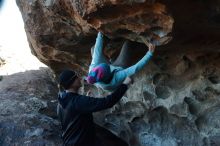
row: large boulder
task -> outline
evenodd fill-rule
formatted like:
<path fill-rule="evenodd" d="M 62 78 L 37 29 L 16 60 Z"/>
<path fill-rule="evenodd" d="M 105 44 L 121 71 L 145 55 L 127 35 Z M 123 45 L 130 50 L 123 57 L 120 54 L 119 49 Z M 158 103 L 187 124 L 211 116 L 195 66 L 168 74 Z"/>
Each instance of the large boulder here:
<path fill-rule="evenodd" d="M 17 0 L 24 22 L 27 36 L 32 53 L 40 60 L 50 67 L 56 72 L 60 72 L 63 68 L 70 67 L 76 69 L 84 74 L 87 73 L 89 64 L 91 60 L 90 49 L 94 44 L 97 32 L 100 31 L 111 40 L 105 50 L 106 55 L 110 58 L 116 57 L 123 41 L 126 39 L 137 42 L 143 43 L 143 39 L 155 43 L 158 47 L 153 58 L 145 68 L 134 76 L 134 83 L 129 89 L 119 104 L 110 109 L 95 114 L 95 121 L 126 141 L 133 146 L 172 146 L 185 145 L 190 146 L 219 145 L 220 130 L 219 126 L 220 104 L 220 56 L 219 52 L 220 45 L 219 41 L 220 33 L 220 5 L 218 0 L 207 1 L 197 0 L 186 0 L 182 1 L 168 0 L 95 0 L 27 0 Z M 83 95 L 89 88 L 94 96 L 102 96 L 108 94 L 97 88 L 86 85 L 82 89 Z M 134 48 L 134 54 L 136 58 L 140 59 L 147 50 L 145 46 L 137 44 L 138 48 Z"/>
<path fill-rule="evenodd" d="M 56 108 L 57 102 L 56 98 L 58 89 L 53 79 L 51 70 L 47 68 L 41 68 L 38 70 L 32 70 L 24 72 L 16 73 L 12 75 L 4 75 L 0 83 L 0 101 L 1 99 L 0 108 L 0 145 L 8 146 L 15 145 L 21 145 L 25 146 L 32 145 L 34 146 L 39 145 L 61 145 L 62 143 L 61 134 L 60 136 L 61 127 L 56 115 Z"/>
<path fill-rule="evenodd" d="M 123 38 L 139 42 L 143 42 L 143 40 L 151 41 L 158 45 L 162 45 L 168 43 L 172 37 L 168 35 L 172 30 L 174 20 L 167 11 L 166 7 L 163 3 L 146 0 L 140 1 L 123 1 L 119 0 L 91 1 L 65 0 L 67 1 L 57 0 L 38 1 L 36 0 L 27 1 L 23 0 L 16 0 L 22 14 L 30 47 L 34 55 L 35 55 L 43 62 L 55 70 L 59 70 L 66 66 L 71 66 L 82 70 L 84 67 L 88 67 L 88 56 L 90 59 L 90 54 L 89 52 L 91 47 L 94 42 L 97 32 L 100 31 L 110 38 Z"/>

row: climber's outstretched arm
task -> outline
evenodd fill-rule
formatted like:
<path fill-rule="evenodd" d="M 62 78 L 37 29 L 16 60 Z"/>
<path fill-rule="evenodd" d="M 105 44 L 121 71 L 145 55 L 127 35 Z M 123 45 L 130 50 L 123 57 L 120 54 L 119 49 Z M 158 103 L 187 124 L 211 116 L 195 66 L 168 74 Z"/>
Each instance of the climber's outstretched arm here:
<path fill-rule="evenodd" d="M 118 80 L 122 80 L 126 78 L 127 76 L 131 76 L 133 75 L 142 69 L 149 61 L 153 55 L 154 49 L 155 51 L 155 46 L 151 44 L 149 46 L 149 50 L 144 57 L 140 60 L 134 65 L 125 69 L 121 70 L 122 71 L 117 72 L 117 76 Z"/>
<path fill-rule="evenodd" d="M 97 36 L 95 46 L 94 45 L 94 50 L 92 56 L 92 61 L 89 68 L 89 72 L 96 66 L 101 63 L 106 63 L 106 60 L 105 59 L 102 51 L 103 47 L 103 35 L 100 31 Z"/>

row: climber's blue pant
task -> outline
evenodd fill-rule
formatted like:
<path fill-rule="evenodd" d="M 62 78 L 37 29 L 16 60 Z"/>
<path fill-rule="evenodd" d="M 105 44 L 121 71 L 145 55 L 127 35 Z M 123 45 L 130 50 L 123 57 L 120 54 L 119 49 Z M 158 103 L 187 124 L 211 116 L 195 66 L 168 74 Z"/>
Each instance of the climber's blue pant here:
<path fill-rule="evenodd" d="M 130 41 L 126 41 L 123 45 L 119 55 L 118 56 L 112 64 L 114 66 L 119 66 L 123 68 L 126 68 L 130 66 L 129 61 L 131 58 L 132 53 L 130 52 L 132 51 L 131 46 L 132 43 Z M 103 52 L 97 52 L 95 51 L 94 53 L 94 45 L 91 49 L 91 54 L 94 59 L 95 60 L 96 60 L 98 64 L 104 63 L 108 64 L 110 63 L 106 57 L 104 56 Z M 100 51 L 102 51 L 101 49 Z"/>

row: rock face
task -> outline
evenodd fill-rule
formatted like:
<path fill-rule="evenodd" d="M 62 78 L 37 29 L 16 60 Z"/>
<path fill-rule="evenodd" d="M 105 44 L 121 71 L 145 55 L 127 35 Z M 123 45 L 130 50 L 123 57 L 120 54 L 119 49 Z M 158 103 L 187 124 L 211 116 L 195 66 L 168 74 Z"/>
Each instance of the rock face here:
<path fill-rule="evenodd" d="M 191 0 L 180 1 L 168 0 L 161 1 L 147 0 L 94 0 L 96 1 L 86 0 L 17 0 L 17 3 L 24 19 L 27 36 L 32 52 L 43 62 L 52 68 L 55 72 L 59 72 L 62 68 L 71 67 L 85 74 L 91 61 L 90 50 L 95 41 L 97 30 L 102 32 L 111 39 L 105 50 L 106 55 L 110 58 L 114 58 L 118 53 L 122 44 L 123 39 L 127 39 L 138 42 L 142 42 L 143 37 L 159 46 L 151 62 L 140 72 L 133 77 L 135 81 L 121 101 L 111 109 L 96 113 L 95 117 L 97 123 L 112 131 L 112 132 L 126 141 L 132 146 L 200 146 L 215 146 L 219 145 L 220 131 L 219 123 L 220 115 L 220 45 L 219 41 L 220 33 L 220 6 L 218 0 L 209 1 Z M 85 93 L 90 88 L 93 92 L 93 96 L 102 96 L 108 94 L 94 87 L 85 85 L 81 92 Z M 134 54 L 136 58 L 140 59 L 146 51 L 146 47 L 138 47 L 134 49 Z M 165 44 L 170 41 L 172 31 L 173 40 L 165 46 Z"/>
<path fill-rule="evenodd" d="M 15 74 L 7 76 L 3 76 L 3 78 L 0 82 L 0 101 L 1 99 L 0 108 L 0 145 L 4 146 L 19 145 L 27 146 L 31 145 L 35 146 L 40 145 L 61 145 L 62 143 L 60 132 L 61 129 L 60 124 L 56 116 L 56 107 L 57 103 L 56 96 L 57 96 L 56 91 L 58 90 L 56 85 L 52 78 L 52 72 L 47 68 L 42 68 L 39 70 L 33 70 L 25 72 Z"/>
<path fill-rule="evenodd" d="M 134 82 L 129 89 L 121 101 L 113 109 L 101 112 L 102 113 L 96 113 L 96 121 L 130 143 L 131 146 L 176 146 L 183 145 L 192 146 L 197 145 L 199 146 L 220 145 L 218 140 L 220 132 L 219 121 L 219 115 L 220 103 L 219 99 L 220 95 L 220 84 L 219 80 L 220 74 L 220 53 L 210 53 L 206 50 L 197 49 L 190 50 L 180 50 L 171 52 L 163 51 L 159 52 L 149 64 L 142 71 L 135 75 Z M 94 91 L 94 96 L 97 94 Z"/>
<path fill-rule="evenodd" d="M 166 7 L 162 3 L 149 1 L 150 0 L 136 1 L 110 0 L 100 1 L 74 0 L 72 1 L 65 1 L 63 5 L 68 6 L 67 9 L 73 16 L 75 12 L 90 26 L 105 33 L 107 36 L 114 37 L 121 37 L 136 41 L 142 42 L 140 36 L 147 38 L 147 40 L 153 39 L 156 41 L 170 33 L 172 29 L 173 19 L 167 13 Z M 82 22 L 78 22 L 79 24 Z"/>
<path fill-rule="evenodd" d="M 25 24 L 25 28 L 30 46 L 33 53 L 43 62 L 55 70 L 62 69 L 64 65 L 81 69 L 79 65 L 87 63 L 85 60 L 90 56 L 89 52 L 96 36 L 96 30 L 102 31 L 107 36 L 110 38 L 124 38 L 135 41 L 142 42 L 142 38 L 153 42 L 158 45 L 166 44 L 172 38 L 167 35 L 171 32 L 173 24 L 173 18 L 167 13 L 166 6 L 161 3 L 147 0 L 141 1 L 123 1 L 119 0 L 91 1 L 66 0 L 68 1 L 56 0 L 39 1 L 33 0 L 29 1 L 21 0 L 16 0 L 22 14 Z"/>

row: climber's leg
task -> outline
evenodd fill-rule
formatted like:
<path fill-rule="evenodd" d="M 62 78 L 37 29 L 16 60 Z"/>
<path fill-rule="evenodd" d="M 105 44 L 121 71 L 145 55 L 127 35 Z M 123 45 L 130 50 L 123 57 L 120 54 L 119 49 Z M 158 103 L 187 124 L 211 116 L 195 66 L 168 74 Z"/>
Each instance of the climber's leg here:
<path fill-rule="evenodd" d="M 97 64 L 104 63 L 109 64 L 109 62 L 105 56 L 104 56 L 103 52 L 99 52 L 100 54 L 101 55 L 96 55 L 92 54 L 94 53 L 94 45 L 91 49 L 91 56 L 92 56 L 95 58 L 93 59 L 97 61 Z"/>
<path fill-rule="evenodd" d="M 131 65 L 132 49 L 135 49 L 133 48 L 132 47 L 133 42 L 129 41 L 125 41 L 123 45 L 120 53 L 116 60 L 112 63 L 112 65 L 117 66 L 119 66 L 125 68 L 129 67 Z"/>

